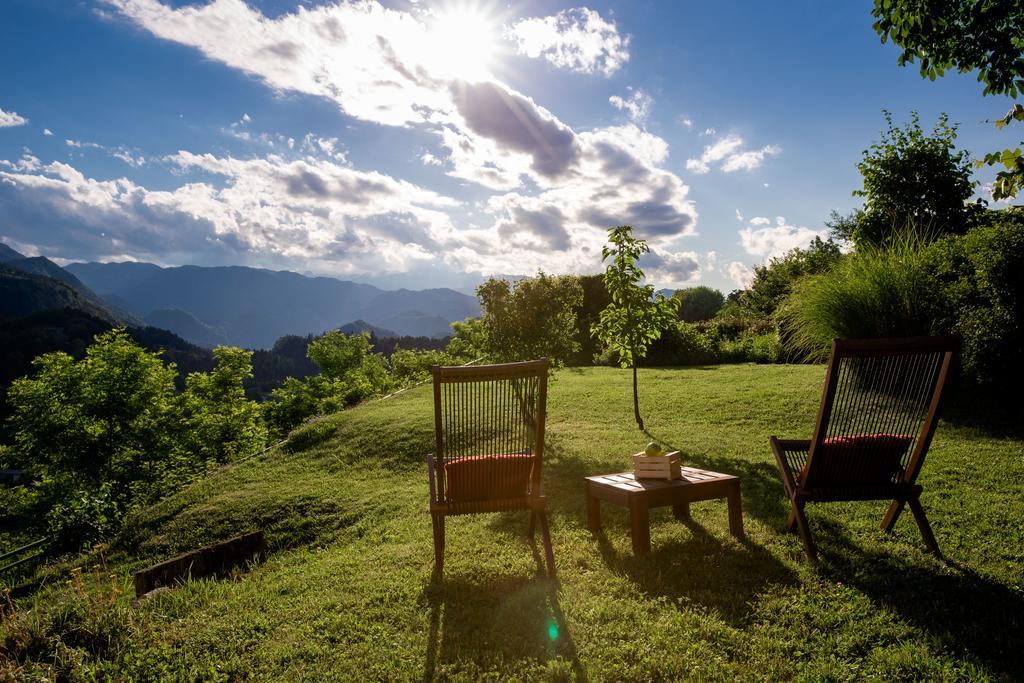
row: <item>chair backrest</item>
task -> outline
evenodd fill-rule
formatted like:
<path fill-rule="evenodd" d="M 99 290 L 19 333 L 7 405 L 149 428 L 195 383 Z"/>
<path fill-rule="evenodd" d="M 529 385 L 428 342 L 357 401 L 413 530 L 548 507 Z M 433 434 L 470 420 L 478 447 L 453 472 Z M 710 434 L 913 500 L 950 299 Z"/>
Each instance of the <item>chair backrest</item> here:
<path fill-rule="evenodd" d="M 546 358 L 534 361 L 467 367 L 450 367 L 436 366 L 432 368 L 435 416 L 435 455 L 436 499 L 442 502 L 464 502 L 468 500 L 525 498 L 540 493 L 540 472 L 543 459 L 547 383 L 549 363 Z"/>
<path fill-rule="evenodd" d="M 943 393 L 960 347 L 958 338 L 949 336 L 855 340 L 834 340 L 816 428 L 800 481 L 802 488 L 822 488 L 865 487 L 915 482 L 936 427 Z"/>

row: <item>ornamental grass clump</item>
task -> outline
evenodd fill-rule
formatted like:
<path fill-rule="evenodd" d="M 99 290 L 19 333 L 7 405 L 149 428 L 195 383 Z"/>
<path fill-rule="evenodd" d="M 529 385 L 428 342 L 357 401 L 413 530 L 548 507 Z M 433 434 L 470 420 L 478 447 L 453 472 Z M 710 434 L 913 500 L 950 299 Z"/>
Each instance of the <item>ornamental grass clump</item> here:
<path fill-rule="evenodd" d="M 908 230 L 887 248 L 867 248 L 841 260 L 831 271 L 799 280 L 777 314 L 783 341 L 788 351 L 815 361 L 825 360 L 833 338 L 869 338 L 915 336 L 933 333 L 930 319 L 932 282 L 924 259 L 925 247 L 915 231 Z"/>

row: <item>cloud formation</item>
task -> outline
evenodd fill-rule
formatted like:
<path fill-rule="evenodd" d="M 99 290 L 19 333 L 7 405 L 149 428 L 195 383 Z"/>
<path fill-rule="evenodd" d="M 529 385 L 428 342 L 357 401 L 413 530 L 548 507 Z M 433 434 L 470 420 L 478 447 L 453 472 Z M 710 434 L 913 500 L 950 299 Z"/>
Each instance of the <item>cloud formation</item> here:
<path fill-rule="evenodd" d="M 740 241 L 745 251 L 749 254 L 761 257 L 766 260 L 783 255 L 794 248 L 805 247 L 816 237 L 826 238 L 826 230 L 815 230 L 802 226 L 788 225 L 784 217 L 780 216 L 775 218 L 775 225 L 770 227 L 760 227 L 770 225 L 771 221 L 763 217 L 755 217 L 749 222 L 750 226 L 739 231 Z"/>
<path fill-rule="evenodd" d="M 706 145 L 700 157 L 687 159 L 686 169 L 698 174 L 706 174 L 710 171 L 712 166 L 717 164 L 720 170 L 727 173 L 743 170 L 748 171 L 753 170 L 761 166 L 766 156 L 778 154 L 780 149 L 773 145 L 767 145 L 755 150 L 743 150 L 744 140 L 740 136 L 733 134 L 717 140 L 711 144 Z M 707 129 L 704 134 L 709 135 L 714 134 L 714 129 Z"/>
<path fill-rule="evenodd" d="M 518 21 L 507 29 L 507 36 L 515 42 L 519 53 L 532 58 L 542 58 L 557 67 L 585 73 L 600 73 L 608 77 L 620 69 L 629 59 L 629 47 L 630 37 L 620 35 L 614 22 L 604 19 L 597 11 L 582 7 L 561 11 L 551 16 L 530 18 Z"/>
<path fill-rule="evenodd" d="M 632 91 L 632 94 L 625 98 L 615 95 L 609 96 L 609 102 L 617 109 L 626 111 L 632 121 L 639 123 L 645 122 L 649 114 L 654 100 L 643 90 L 638 89 Z"/>
<path fill-rule="evenodd" d="M 0 128 L 21 126 L 28 123 L 28 119 L 20 115 L 13 111 L 10 112 L 0 109 Z"/>
<path fill-rule="evenodd" d="M 259 147 L 263 156 L 246 159 L 184 151 L 161 160 L 145 159 L 137 150 L 105 150 L 127 164 L 164 164 L 186 181 L 173 191 L 154 192 L 125 179 L 90 179 L 71 167 L 51 164 L 31 172 L 7 167 L 6 195 L 17 194 L 40 211 L 69 210 L 85 196 L 96 196 L 106 215 L 87 202 L 82 229 L 104 234 L 98 242 L 80 245 L 70 258 L 100 258 L 104 254 L 137 252 L 143 258 L 184 252 L 184 235 L 191 235 L 193 253 L 216 250 L 320 272 L 395 272 L 427 263 L 443 264 L 446 269 L 485 273 L 574 272 L 598 267 L 608 227 L 631 223 L 660 258 L 656 271 L 681 282 L 700 270 L 694 254 L 679 250 L 674 240 L 695 233 L 697 211 L 681 178 L 664 168 L 669 145 L 640 127 L 651 99 L 639 90 L 620 103 L 635 123 L 578 132 L 528 96 L 488 76 L 476 79 L 458 78 L 432 42 L 433 11 L 413 7 L 407 11 L 387 8 L 372 0 L 319 5 L 270 16 L 241 0 L 214 0 L 177 6 L 154 0 L 101 0 L 122 18 L 158 37 L 194 48 L 205 57 L 254 77 L 275 91 L 307 94 L 331 101 L 347 116 L 382 126 L 411 127 L 436 137 L 438 147 L 417 152 L 422 164 L 495 193 L 483 196 L 473 210 L 447 197 L 389 175 L 354 169 L 337 139 L 309 135 L 301 141 L 253 130 L 253 118 L 245 114 L 221 131 Z M 629 38 L 597 12 L 582 8 L 518 22 L 507 30 L 521 52 L 579 72 L 610 75 L 627 63 Z M 133 220 L 144 226 L 135 236 L 126 228 Z M 201 170 L 201 181 L 188 175 Z"/>

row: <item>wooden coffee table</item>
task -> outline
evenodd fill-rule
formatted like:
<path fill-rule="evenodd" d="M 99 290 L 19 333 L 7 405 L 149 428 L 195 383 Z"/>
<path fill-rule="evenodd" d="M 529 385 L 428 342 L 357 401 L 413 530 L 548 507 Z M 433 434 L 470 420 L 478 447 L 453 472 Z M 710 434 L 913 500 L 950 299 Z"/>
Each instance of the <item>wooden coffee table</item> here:
<path fill-rule="evenodd" d="M 585 478 L 588 526 L 593 532 L 601 529 L 600 500 L 629 508 L 630 514 L 632 546 L 635 555 L 644 555 L 650 553 L 649 508 L 671 506 L 677 518 L 687 521 L 690 517 L 689 506 L 691 502 L 723 498 L 728 498 L 730 532 L 738 538 L 744 538 L 739 477 L 690 467 L 681 467 L 682 478 L 674 480 L 635 479 L 632 472 L 626 472 L 595 476 Z"/>

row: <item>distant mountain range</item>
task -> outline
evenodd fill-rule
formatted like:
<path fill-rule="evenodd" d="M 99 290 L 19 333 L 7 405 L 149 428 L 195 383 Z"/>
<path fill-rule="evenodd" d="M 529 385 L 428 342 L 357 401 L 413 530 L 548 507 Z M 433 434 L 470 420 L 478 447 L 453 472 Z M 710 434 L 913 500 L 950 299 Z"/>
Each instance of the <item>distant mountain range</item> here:
<path fill-rule="evenodd" d="M 344 316 L 349 311 L 377 307 L 379 319 L 395 321 L 405 329 L 422 330 L 429 334 L 403 336 L 392 327 L 383 327 L 357 317 L 342 325 L 315 323 L 316 334 L 335 327 L 349 334 L 368 331 L 374 338 L 375 350 L 388 355 L 397 348 L 442 348 L 449 321 L 474 314 L 475 301 L 451 290 L 391 291 L 324 278 L 307 278 L 295 274 L 247 269 L 164 269 L 148 264 L 116 264 L 124 268 L 105 268 L 87 264 L 84 269 L 96 273 L 92 281 L 104 288 L 116 287 L 128 294 L 101 296 L 74 274 L 43 257 L 26 257 L 0 242 L 0 425 L 5 417 L 4 388 L 14 379 L 29 373 L 33 357 L 59 350 L 79 359 L 97 334 L 122 325 L 137 343 L 176 364 L 181 376 L 193 371 L 208 371 L 214 365 L 210 347 L 220 344 L 258 346 L 237 341 L 225 324 L 208 324 L 189 311 L 172 305 L 178 300 L 196 301 L 196 285 L 190 286 L 182 274 L 196 273 L 204 286 L 212 286 L 224 270 L 235 287 L 252 286 L 248 293 L 222 292 L 210 297 L 216 305 L 200 308 L 207 316 L 217 312 L 217 306 L 236 305 L 243 315 L 230 317 L 228 322 L 265 325 L 268 339 L 291 320 L 313 319 L 315 313 L 331 318 L 338 308 Z M 300 334 L 284 334 L 265 350 L 256 350 L 253 356 L 254 377 L 246 382 L 247 395 L 262 400 L 289 375 L 300 379 L 317 370 L 305 355 L 313 331 Z M 162 273 L 173 270 L 171 281 L 182 289 L 180 298 L 163 294 L 167 307 L 155 308 L 137 317 L 123 307 L 147 299 L 137 294 L 155 285 L 169 286 Z M 297 296 L 298 315 L 280 314 L 289 296 Z M 348 295 L 335 307 L 326 298 L 331 294 Z M 262 299 L 279 308 L 263 310 L 256 304 Z M 426 308 L 430 313 L 402 307 L 407 305 Z M 276 285 L 283 291 L 271 293 L 270 285 Z"/>
<path fill-rule="evenodd" d="M 166 268 L 146 263 L 72 263 L 65 270 L 110 305 L 155 326 L 165 328 L 199 345 L 231 344 L 251 348 L 268 348 L 281 336 L 316 334 L 359 320 L 378 329 L 392 334 L 441 338 L 450 334 L 450 322 L 480 315 L 476 299 L 451 289 L 399 290 L 387 291 L 373 286 L 325 277 L 310 277 L 291 272 L 237 266 L 225 267 L 185 266 Z"/>

